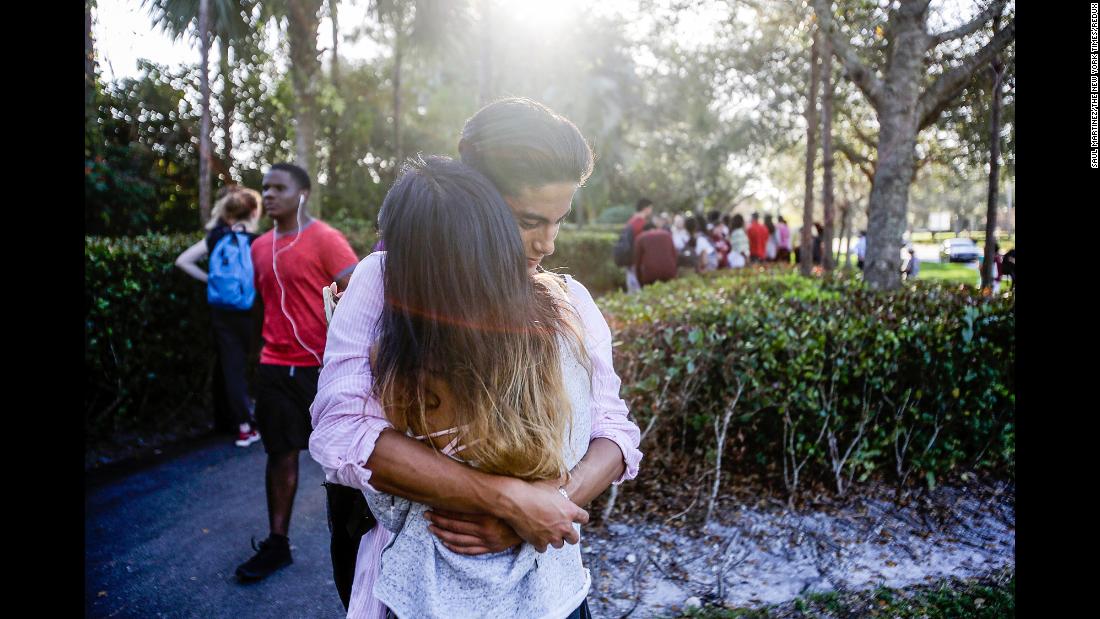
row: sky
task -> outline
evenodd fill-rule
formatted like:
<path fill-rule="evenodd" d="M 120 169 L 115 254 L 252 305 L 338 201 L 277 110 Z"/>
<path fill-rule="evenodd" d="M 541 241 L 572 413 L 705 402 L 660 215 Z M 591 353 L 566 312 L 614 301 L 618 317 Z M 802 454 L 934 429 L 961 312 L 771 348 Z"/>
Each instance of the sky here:
<path fill-rule="evenodd" d="M 141 0 L 98 0 L 93 16 L 93 35 L 97 58 L 103 76 L 109 80 L 138 76 L 137 63 L 139 58 L 170 66 L 197 63 L 200 57 L 198 40 L 187 36 L 175 41 L 154 26 Z M 495 10 L 514 11 L 518 17 L 551 28 L 571 15 L 595 13 L 617 13 L 634 17 L 627 30 L 627 36 L 635 39 L 646 35 L 652 15 L 639 9 L 640 0 L 495 0 Z M 340 50 L 342 58 L 352 63 L 388 53 L 388 49 L 365 35 L 349 40 L 358 25 L 371 20 L 367 14 L 368 0 L 342 0 L 339 5 L 341 34 Z M 691 11 L 680 11 L 674 36 L 685 46 L 704 45 L 714 40 L 714 25 L 727 17 L 729 8 L 722 0 L 700 0 Z M 936 32 L 956 27 L 976 14 L 985 3 L 978 0 L 931 0 L 928 29 Z M 318 33 L 318 49 L 326 49 L 331 43 L 331 23 L 324 8 Z M 778 191 L 768 178 L 760 178 L 751 189 L 759 196 L 774 194 Z M 640 67 L 651 66 L 656 60 L 643 47 L 635 61 Z M 270 22 L 267 32 L 271 48 L 280 34 L 275 24 Z M 210 67 L 216 67 L 221 53 L 215 44 L 210 51 Z M 674 0 L 649 0 L 654 3 L 667 5 Z M 744 100 L 739 107 L 752 106 L 752 101 Z M 737 18 L 744 19 L 742 12 L 737 12 Z M 248 159 L 248 153 L 237 153 Z"/>
<path fill-rule="evenodd" d="M 141 0 L 98 0 L 94 14 L 93 32 L 98 60 L 107 79 L 138 76 L 137 58 L 146 58 L 157 63 L 176 66 L 197 61 L 200 55 L 198 43 L 187 38 L 175 41 L 154 27 Z M 629 14 L 637 14 L 638 0 L 602 0 L 595 2 L 580 0 L 501 0 L 500 4 L 507 10 L 515 11 L 539 23 L 550 23 L 576 11 L 615 12 Z M 678 27 L 685 41 L 704 42 L 711 37 L 712 25 L 721 17 L 725 9 L 718 3 L 700 3 L 699 10 L 682 13 Z M 967 17 L 976 14 L 980 5 L 976 0 L 932 0 L 928 25 L 935 31 L 957 26 Z M 342 35 L 350 35 L 356 26 L 367 20 L 367 0 L 349 1 L 340 2 L 340 22 Z M 341 40 L 341 56 L 351 61 L 368 59 L 384 52 L 382 48 L 367 37 L 360 37 L 353 43 Z M 323 14 L 319 32 L 319 48 L 325 48 L 331 32 L 331 21 Z M 216 45 L 211 51 L 211 66 L 216 66 L 219 53 Z"/>
<path fill-rule="evenodd" d="M 106 78 L 110 80 L 138 76 L 137 59 L 143 58 L 162 64 L 175 66 L 197 62 L 200 57 L 199 43 L 185 38 L 175 41 L 158 29 L 154 29 L 148 11 L 139 0 L 99 0 L 93 14 L 93 33 L 98 61 Z M 501 5 L 539 23 L 552 23 L 577 10 L 628 11 L 637 5 L 637 0 L 604 0 L 598 3 L 585 2 L 581 0 L 502 0 Z M 341 35 L 350 36 L 357 26 L 368 20 L 366 0 L 351 2 L 345 0 L 339 4 L 339 16 Z M 375 42 L 364 36 L 352 43 L 343 37 L 340 44 L 340 56 L 350 61 L 365 60 L 387 52 Z M 326 48 L 331 40 L 331 22 L 323 8 L 319 32 L 318 48 Z M 706 29 L 706 15 L 694 15 L 687 20 L 687 27 L 697 30 Z M 219 58 L 219 51 L 215 45 L 211 51 L 210 64 L 215 67 Z M 269 28 L 269 37 L 276 35 Z"/>

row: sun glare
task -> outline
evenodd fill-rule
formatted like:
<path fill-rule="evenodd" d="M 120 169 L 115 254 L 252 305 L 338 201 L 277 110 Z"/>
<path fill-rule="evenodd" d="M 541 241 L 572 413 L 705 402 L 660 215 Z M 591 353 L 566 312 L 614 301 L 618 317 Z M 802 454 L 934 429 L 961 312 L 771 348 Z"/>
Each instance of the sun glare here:
<path fill-rule="evenodd" d="M 500 2 L 497 10 L 512 12 L 519 20 L 536 27 L 548 29 L 553 29 L 561 25 L 583 8 L 577 0 L 505 0 Z"/>

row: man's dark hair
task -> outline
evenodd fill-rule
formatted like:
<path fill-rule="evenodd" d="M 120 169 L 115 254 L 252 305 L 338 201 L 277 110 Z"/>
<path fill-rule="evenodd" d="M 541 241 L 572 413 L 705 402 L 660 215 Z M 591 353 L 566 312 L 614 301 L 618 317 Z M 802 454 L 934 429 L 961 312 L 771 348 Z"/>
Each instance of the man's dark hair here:
<path fill-rule="evenodd" d="M 751 215 L 751 220 L 753 221 L 757 221 L 759 218 L 759 216 L 757 212 L 753 212 Z"/>
<path fill-rule="evenodd" d="M 291 163 L 282 162 L 271 165 L 269 171 L 281 170 L 288 173 L 294 178 L 300 189 L 311 190 L 311 183 L 308 173 L 301 167 Z"/>
<path fill-rule="evenodd" d="M 739 214 L 736 214 L 732 217 L 730 226 L 731 230 L 736 230 L 744 227 L 744 220 L 743 216 Z"/>
<path fill-rule="evenodd" d="M 517 196 L 527 189 L 565 182 L 583 185 L 593 171 L 594 154 L 578 128 L 571 121 L 538 102 L 525 98 L 511 97 L 488 104 L 468 119 L 463 129 L 458 148 L 462 162 L 474 168 L 490 179 L 504 196 Z"/>
<path fill-rule="evenodd" d="M 647 198 L 642 198 L 637 201 L 636 206 L 636 213 L 652 205 L 654 203 Z"/>
<path fill-rule="evenodd" d="M 721 215 L 720 211 L 716 210 L 712 210 L 707 213 L 707 222 L 712 224 L 717 223 L 720 219 Z"/>
<path fill-rule="evenodd" d="M 656 228 L 656 226 L 652 221 L 648 221 L 644 224 L 643 228 L 643 232 L 646 231 L 651 230 Z"/>

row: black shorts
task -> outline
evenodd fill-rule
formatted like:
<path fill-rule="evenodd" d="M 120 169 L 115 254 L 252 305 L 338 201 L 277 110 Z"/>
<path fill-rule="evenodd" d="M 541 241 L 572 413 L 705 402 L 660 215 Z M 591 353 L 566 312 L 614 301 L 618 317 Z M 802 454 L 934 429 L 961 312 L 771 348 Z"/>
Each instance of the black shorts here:
<path fill-rule="evenodd" d="M 265 452 L 269 454 L 276 454 L 308 449 L 312 427 L 309 409 L 316 395 L 320 367 L 298 367 L 260 364 L 257 371 L 255 415 Z"/>

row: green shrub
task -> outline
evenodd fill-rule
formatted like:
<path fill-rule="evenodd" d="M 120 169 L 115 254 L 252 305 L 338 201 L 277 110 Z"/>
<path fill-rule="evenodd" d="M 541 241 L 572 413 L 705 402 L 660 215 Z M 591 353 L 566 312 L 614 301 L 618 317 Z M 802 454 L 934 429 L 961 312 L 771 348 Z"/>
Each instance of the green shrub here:
<path fill-rule="evenodd" d="M 722 272 L 653 285 L 636 295 L 612 294 L 600 301 L 616 335 L 616 366 L 623 380 L 623 393 L 642 428 L 654 423 L 653 435 L 642 448 L 648 459 L 666 462 L 675 454 L 713 459 L 717 422 L 729 420 L 723 460 L 740 469 L 757 468 L 782 478 L 793 496 L 808 478 L 827 483 L 840 493 L 872 476 L 891 477 L 902 485 L 918 479 L 931 485 L 943 476 L 971 467 L 1011 470 L 1014 456 L 1014 305 L 1011 297 L 983 298 L 974 293 L 921 282 L 890 293 L 872 293 L 857 280 L 840 276 L 830 281 L 802 278 L 784 267 L 761 271 Z"/>
<path fill-rule="evenodd" d="M 625 284 L 624 270 L 614 264 L 612 257 L 612 249 L 619 235 L 613 233 L 584 231 L 561 231 L 555 242 L 555 253 L 543 260 L 544 268 L 574 276 L 594 295 L 601 295 L 618 289 Z"/>
<path fill-rule="evenodd" d="M 625 224 L 634 213 L 635 207 L 628 205 L 615 205 L 607 208 L 600 212 L 597 218 L 596 222 L 600 224 Z"/>
<path fill-rule="evenodd" d="M 205 288 L 173 265 L 178 254 L 202 237 L 197 234 L 111 238 L 85 237 L 85 330 L 86 406 L 85 431 L 90 444 L 123 432 L 154 432 L 169 426 L 205 423 L 202 411 L 209 402 L 209 376 L 213 366 L 213 352 Z"/>
<path fill-rule="evenodd" d="M 198 233 L 114 238 L 85 237 L 85 364 L 86 368 L 85 429 L 90 446 L 124 435 L 148 436 L 179 427 L 207 427 L 211 422 L 211 378 L 215 360 L 204 287 L 173 265 L 177 255 L 202 237 Z M 559 235 L 555 253 L 546 265 L 576 275 L 595 295 L 616 288 L 622 273 L 610 261 L 614 235 L 567 231 Z M 350 220 L 332 223 L 343 232 L 360 258 L 368 254 L 378 238 L 369 222 Z"/>

